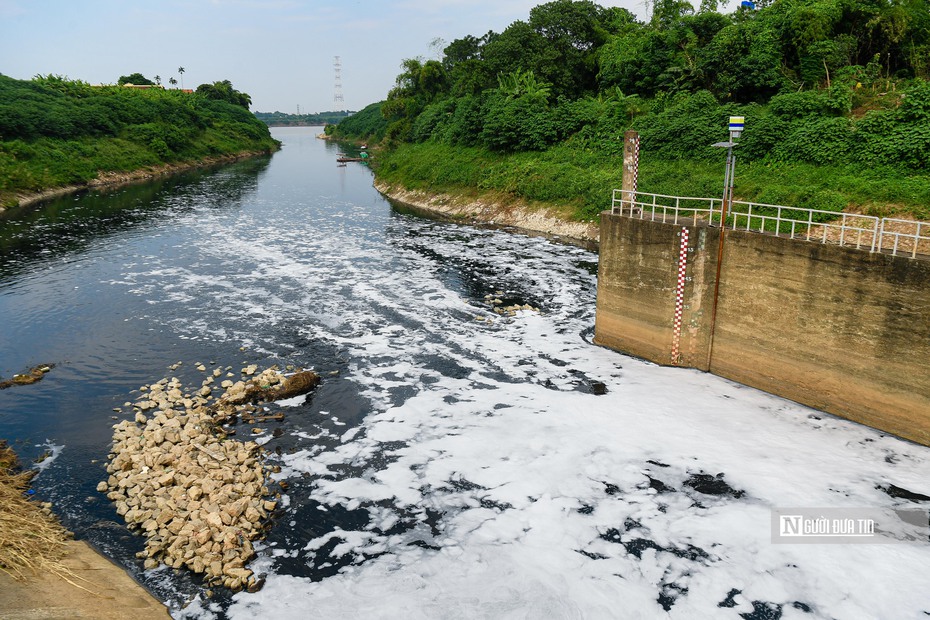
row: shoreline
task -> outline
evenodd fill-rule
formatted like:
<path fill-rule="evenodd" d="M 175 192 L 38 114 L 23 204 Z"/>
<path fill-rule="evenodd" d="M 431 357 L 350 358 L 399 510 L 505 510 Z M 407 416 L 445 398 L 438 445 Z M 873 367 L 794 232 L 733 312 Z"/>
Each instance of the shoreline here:
<path fill-rule="evenodd" d="M 101 620 L 121 620 L 129 615 L 136 620 L 170 620 L 169 607 L 131 577 L 129 572 L 111 560 L 84 540 L 70 540 L 65 543 L 66 551 L 61 565 L 69 572 L 65 576 L 47 572 L 37 572 L 19 582 L 0 570 L 0 618 L 95 618 Z"/>
<path fill-rule="evenodd" d="M 90 189 L 113 188 L 131 184 L 142 183 L 153 179 L 191 170 L 235 162 L 240 160 L 263 155 L 270 155 L 275 151 L 245 151 L 239 153 L 207 157 L 202 159 L 183 162 L 171 163 L 129 171 L 117 172 L 100 172 L 97 177 L 86 183 L 54 187 L 35 192 L 14 193 L 17 205 L 4 207 L 0 204 L 0 216 L 8 211 L 36 205 L 63 196 Z"/>
<path fill-rule="evenodd" d="M 452 219 L 503 227 L 511 227 L 548 236 L 560 238 L 585 245 L 598 245 L 600 228 L 598 221 L 583 222 L 566 220 L 553 209 L 544 207 L 532 207 L 521 200 L 506 204 L 485 198 L 472 199 L 462 196 L 410 189 L 376 180 L 374 186 L 376 190 L 389 199 L 414 209 Z"/>
<path fill-rule="evenodd" d="M 170 618 L 167 606 L 135 579 L 129 571 L 116 563 L 86 541 L 74 539 L 74 534 L 65 528 L 57 516 L 52 503 L 35 501 L 27 495 L 36 469 L 23 470 L 17 454 L 0 439 L 0 519 L 5 527 L 0 533 L 0 618 L 97 618 L 101 620 L 120 620 L 129 612 L 137 620 L 164 620 Z"/>

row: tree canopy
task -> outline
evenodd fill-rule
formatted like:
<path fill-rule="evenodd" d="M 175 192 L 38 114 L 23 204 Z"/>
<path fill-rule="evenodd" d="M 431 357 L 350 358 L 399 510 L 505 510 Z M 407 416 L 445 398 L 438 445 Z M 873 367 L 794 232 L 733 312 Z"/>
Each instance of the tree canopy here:
<path fill-rule="evenodd" d="M 151 86 L 156 84 L 155 82 L 147 78 L 139 72 L 124 76 L 120 76 L 117 82 L 118 85 L 122 86 L 126 84 L 139 85 L 149 85 Z"/>
<path fill-rule="evenodd" d="M 211 84 L 200 84 L 195 91 L 209 99 L 224 101 L 241 106 L 248 110 L 251 104 L 251 98 L 248 94 L 239 91 L 235 89 L 229 80 L 216 81 Z"/>
<path fill-rule="evenodd" d="M 603 7 L 589 0 L 555 0 L 532 8 L 527 19 L 515 21 L 502 31 L 466 36 L 447 44 L 439 60 L 407 59 L 380 110 L 382 118 L 340 125 L 335 134 L 357 127 L 395 143 L 435 141 L 452 145 L 481 146 L 500 152 L 539 150 L 565 140 L 611 152 L 617 136 L 630 127 L 641 131 L 645 146 L 668 157 L 714 157 L 707 144 L 725 137 L 725 115 L 738 113 L 747 117 L 743 157 L 794 158 L 806 161 L 877 161 L 919 168 L 930 168 L 930 120 L 906 111 L 924 109 L 930 76 L 930 10 L 925 0 L 758 0 L 756 9 L 742 7 L 729 14 L 718 13 L 716 0 L 704 0 L 698 10 L 687 0 L 653 0 L 649 18 L 641 21 L 624 9 Z"/>

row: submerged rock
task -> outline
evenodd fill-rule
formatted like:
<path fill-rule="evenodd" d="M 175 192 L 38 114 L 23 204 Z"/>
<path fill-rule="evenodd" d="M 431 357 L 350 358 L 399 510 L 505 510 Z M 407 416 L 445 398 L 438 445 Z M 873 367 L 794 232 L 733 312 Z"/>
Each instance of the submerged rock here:
<path fill-rule="evenodd" d="M 10 380 L 4 380 L 0 381 L 0 389 L 5 389 L 17 385 L 29 385 L 37 382 L 43 378 L 45 374 L 49 372 L 54 366 L 53 364 L 41 364 L 31 368 L 27 373 L 13 375 Z"/>

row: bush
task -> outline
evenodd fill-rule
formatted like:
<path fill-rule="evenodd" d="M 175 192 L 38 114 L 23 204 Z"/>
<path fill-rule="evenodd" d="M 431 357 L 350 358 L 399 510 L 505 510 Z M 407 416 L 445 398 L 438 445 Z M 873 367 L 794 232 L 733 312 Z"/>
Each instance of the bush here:
<path fill-rule="evenodd" d="M 796 124 L 791 132 L 775 149 L 773 155 L 781 161 L 800 161 L 823 165 L 846 162 L 853 143 L 852 123 L 848 119 L 840 117 L 831 117 L 823 118 L 813 117 L 806 121 Z"/>
<path fill-rule="evenodd" d="M 571 101 L 561 98 L 554 112 L 554 119 L 557 126 L 560 138 L 564 139 L 575 134 L 584 127 L 594 125 L 608 112 L 608 104 L 589 97 L 582 99 Z"/>
<path fill-rule="evenodd" d="M 719 159 L 719 149 L 714 149 L 711 145 L 727 138 L 727 118 L 739 109 L 731 104 L 721 106 L 708 91 L 691 94 L 678 94 L 661 112 L 638 118 L 633 127 L 639 130 L 641 138 L 641 150 L 646 150 L 652 155 L 665 159 Z"/>
<path fill-rule="evenodd" d="M 447 122 L 447 115 L 451 115 L 455 107 L 455 103 L 450 100 L 447 100 L 429 105 L 417 116 L 412 128 L 412 140 L 415 142 L 423 142 L 432 138 L 434 133 L 444 124 Z"/>
<path fill-rule="evenodd" d="M 474 146 L 480 143 L 480 136 L 484 127 L 484 119 L 483 115 L 484 103 L 483 97 L 478 95 L 469 95 L 458 99 L 451 117 L 445 125 L 439 138 L 443 143 L 467 146 Z"/>
<path fill-rule="evenodd" d="M 762 160 L 769 158 L 781 141 L 790 133 L 792 126 L 790 122 L 779 116 L 764 113 L 760 111 L 746 117 L 747 126 L 749 130 L 745 131 L 741 137 L 737 151 L 739 159 Z"/>
<path fill-rule="evenodd" d="M 378 102 L 369 105 L 359 112 L 340 121 L 331 134 L 338 138 L 350 138 L 362 140 L 380 140 L 384 138 L 389 124 L 382 113 L 383 102 Z"/>
<path fill-rule="evenodd" d="M 899 110 L 902 120 L 907 121 L 925 122 L 930 120 L 930 82 L 920 80 L 916 80 L 905 92 Z"/>
<path fill-rule="evenodd" d="M 532 96 L 508 97 L 497 93 L 488 100 L 484 115 L 484 126 L 480 136 L 481 142 L 493 151 L 506 152 L 541 150 L 555 142 L 558 137 L 558 130 L 552 114 L 544 102 Z"/>
<path fill-rule="evenodd" d="M 812 115 L 823 114 L 827 111 L 828 105 L 825 95 L 818 91 L 803 91 L 799 92 L 784 93 L 773 96 L 769 102 L 770 109 L 773 114 L 784 119 L 791 120 L 805 118 Z"/>

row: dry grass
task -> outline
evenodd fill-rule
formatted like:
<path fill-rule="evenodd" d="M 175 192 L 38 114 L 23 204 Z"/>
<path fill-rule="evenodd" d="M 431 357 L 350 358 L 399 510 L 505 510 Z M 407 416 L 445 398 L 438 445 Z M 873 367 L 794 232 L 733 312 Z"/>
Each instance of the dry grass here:
<path fill-rule="evenodd" d="M 31 472 L 17 472 L 17 458 L 5 442 L 0 441 L 0 569 L 18 581 L 22 581 L 32 574 L 42 571 L 56 574 L 78 587 L 82 587 L 72 581 L 75 577 L 72 572 L 60 563 L 66 551 L 65 541 L 71 536 L 51 513 L 48 507 L 29 500 L 25 494 L 32 476 Z"/>

